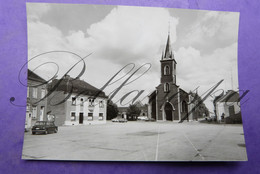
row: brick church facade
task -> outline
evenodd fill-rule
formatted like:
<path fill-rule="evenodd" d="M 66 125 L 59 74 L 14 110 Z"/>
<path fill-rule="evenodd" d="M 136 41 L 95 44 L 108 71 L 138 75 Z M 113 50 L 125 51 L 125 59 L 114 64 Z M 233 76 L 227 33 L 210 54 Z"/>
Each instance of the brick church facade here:
<path fill-rule="evenodd" d="M 170 36 L 168 35 L 165 51 L 163 53 L 160 61 L 161 67 L 161 75 L 160 84 L 156 88 L 156 90 L 152 92 L 149 96 L 148 117 L 155 119 L 157 121 L 180 121 L 185 119 L 187 120 L 193 115 L 191 114 L 187 118 L 187 114 L 191 109 L 189 103 L 191 100 L 190 95 L 182 89 L 176 83 L 176 67 L 177 63 L 172 52 L 170 44 Z"/>

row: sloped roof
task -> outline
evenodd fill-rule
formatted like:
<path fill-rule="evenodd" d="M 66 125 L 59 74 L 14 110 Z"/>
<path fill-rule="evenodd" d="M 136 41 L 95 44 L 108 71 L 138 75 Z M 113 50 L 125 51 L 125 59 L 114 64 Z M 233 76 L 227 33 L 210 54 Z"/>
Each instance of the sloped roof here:
<path fill-rule="evenodd" d="M 181 88 L 179 88 L 181 92 L 185 93 L 186 95 L 190 94 L 188 93 L 184 90 Z"/>
<path fill-rule="evenodd" d="M 226 94 L 219 98 L 216 102 L 238 102 L 240 97 L 238 92 L 232 90 L 228 90 Z"/>
<path fill-rule="evenodd" d="M 48 86 L 48 90 L 52 90 L 50 89 L 56 86 L 54 85 L 58 85 L 55 91 L 62 91 L 67 92 L 69 93 L 72 89 L 72 93 L 88 95 L 95 97 L 100 96 L 98 97 L 103 97 L 107 98 L 107 97 L 104 92 L 97 88 L 82 80 L 78 79 L 70 78 L 71 77 L 66 77 L 62 79 L 54 79 Z"/>
<path fill-rule="evenodd" d="M 47 81 L 45 80 L 41 77 L 29 69 L 28 70 L 27 78 L 28 77 L 27 79 L 30 80 L 44 83 L 45 82 Z"/>

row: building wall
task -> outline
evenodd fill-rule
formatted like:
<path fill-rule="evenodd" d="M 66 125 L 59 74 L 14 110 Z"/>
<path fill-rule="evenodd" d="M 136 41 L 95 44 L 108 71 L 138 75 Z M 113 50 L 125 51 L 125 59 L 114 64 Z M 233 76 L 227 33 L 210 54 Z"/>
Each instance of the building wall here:
<path fill-rule="evenodd" d="M 103 124 L 106 123 L 106 117 L 107 99 L 99 97 L 97 97 L 94 101 L 92 106 L 89 104 L 91 103 L 89 100 L 90 96 L 85 95 L 79 96 L 76 100 L 75 106 L 73 103 L 72 105 L 72 98 L 75 97 L 75 94 L 72 94 L 70 98 L 67 100 L 66 105 L 67 106 L 66 113 L 66 118 L 65 125 L 79 125 L 80 123 L 80 113 L 84 114 L 83 115 L 83 125 L 99 124 Z M 75 112 L 76 116 L 76 120 L 75 121 L 71 121 L 71 112 Z M 100 107 L 100 102 L 102 101 L 103 103 L 103 107 Z M 101 121 L 101 117 L 99 115 L 101 113 L 103 114 L 103 118 Z M 94 116 L 89 116 L 89 114 L 90 113 Z M 82 99 L 83 101 L 80 100 Z"/>
<path fill-rule="evenodd" d="M 65 93 L 61 91 L 53 91 L 48 98 L 48 111 L 51 111 L 50 115 L 55 115 L 55 125 L 60 126 L 64 124 L 65 120 L 65 108 L 66 102 L 62 102 L 65 98 L 67 94 L 63 94 Z M 61 102 L 63 103 L 60 103 Z M 61 104 L 58 104 L 59 103 Z M 56 105 L 57 104 L 59 105 Z"/>
<path fill-rule="evenodd" d="M 221 120 L 221 116 L 224 112 L 225 113 L 224 103 L 222 102 L 217 102 L 216 105 L 217 110 L 216 108 L 217 120 L 220 121 Z"/>
<path fill-rule="evenodd" d="M 185 119 L 186 120 L 190 120 L 190 115 L 188 115 L 188 118 L 187 115 L 189 110 L 188 106 L 189 102 L 189 97 L 188 93 L 187 93 L 182 90 L 179 91 L 180 95 L 180 98 L 179 103 L 180 109 L 181 119 L 187 118 Z"/>
<path fill-rule="evenodd" d="M 176 73 L 174 66 L 175 63 L 174 63 L 173 59 L 168 59 L 170 60 L 161 60 L 161 83 L 169 82 L 173 82 L 176 83 L 176 78 L 175 74 L 176 76 L 175 71 Z M 170 74 L 168 75 L 164 75 L 164 68 L 165 66 L 169 66 L 170 70 Z"/>
<path fill-rule="evenodd" d="M 169 83 L 169 92 L 164 92 L 164 84 L 160 84 L 157 88 L 158 93 L 157 94 L 157 108 L 156 106 L 157 114 L 157 120 L 161 120 L 164 121 L 166 120 L 164 110 L 164 106 L 167 100 L 172 104 L 175 110 L 173 111 L 173 115 L 174 119 L 172 120 L 180 120 L 179 112 L 179 108 L 178 103 L 179 102 L 178 97 L 178 87 L 172 83 Z"/>
<path fill-rule="evenodd" d="M 34 125 L 36 121 L 43 121 L 47 119 L 46 115 L 47 111 L 47 99 L 42 99 L 44 100 L 40 101 L 47 93 L 46 86 L 47 85 L 43 85 L 35 87 L 33 86 L 39 85 L 39 82 L 38 82 L 28 79 L 27 83 L 28 85 L 27 94 L 27 98 L 26 117 L 25 128 L 28 129 L 29 129 Z M 43 97 L 42 95 L 42 90 L 46 91 L 43 94 L 45 94 Z M 35 115 L 33 109 L 36 108 L 36 110 Z M 32 93 L 34 93 L 35 90 L 36 92 L 36 96 Z"/>
<path fill-rule="evenodd" d="M 194 120 L 194 111 L 192 111 L 195 106 L 195 104 L 190 102 L 193 101 L 194 98 L 190 95 L 189 96 L 189 102 L 188 106 L 189 118 L 190 120 Z"/>
<path fill-rule="evenodd" d="M 221 117 L 223 113 L 225 114 L 224 118 L 229 117 L 230 115 L 229 111 L 229 107 L 234 106 L 234 114 L 236 114 L 240 112 L 240 108 L 237 102 L 218 102 L 216 105 L 217 120 L 220 121 L 221 119 Z"/>
<path fill-rule="evenodd" d="M 98 97 L 94 100 L 93 105 L 94 106 L 90 106 L 90 104 L 89 100 L 90 96 L 84 95 L 79 96 L 74 100 L 76 94 L 70 94 L 72 95 L 61 104 L 55 106 L 51 106 L 49 107 L 52 112 L 50 113 L 55 115 L 55 122 L 58 126 L 65 125 L 78 125 L 82 124 L 83 125 L 100 124 L 104 124 L 106 123 L 107 107 L 107 99 L 105 98 Z M 52 96 L 53 98 L 51 102 L 56 103 L 65 99 L 68 94 L 64 94 L 64 92 L 59 91 L 55 91 L 50 95 L 49 100 Z M 72 119 L 72 115 L 74 114 L 76 119 Z M 100 101 L 102 101 L 102 103 L 103 107 L 99 107 L 101 106 Z M 89 115 L 89 113 L 92 113 L 92 116 Z M 52 104 L 48 102 L 49 105 Z M 102 116 L 99 114 L 102 113 Z"/>
<path fill-rule="evenodd" d="M 234 108 L 234 114 L 236 114 L 240 112 L 240 108 L 237 102 L 226 102 L 224 106 L 225 106 L 225 117 L 229 117 L 230 116 L 229 109 L 232 105 Z"/>
<path fill-rule="evenodd" d="M 147 113 L 149 118 L 152 118 L 156 120 L 156 91 L 154 95 L 153 93 L 149 98 L 148 109 L 148 113 Z"/>

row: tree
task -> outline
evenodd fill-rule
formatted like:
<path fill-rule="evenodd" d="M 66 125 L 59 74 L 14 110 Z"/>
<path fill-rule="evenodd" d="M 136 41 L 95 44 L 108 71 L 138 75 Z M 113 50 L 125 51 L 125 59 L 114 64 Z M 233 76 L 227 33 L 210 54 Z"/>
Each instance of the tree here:
<path fill-rule="evenodd" d="M 209 111 L 208 109 L 202 100 L 200 96 L 196 93 L 194 93 L 190 94 L 194 97 L 193 102 L 196 106 L 197 103 L 202 103 L 196 107 L 194 113 L 195 119 L 200 118 L 205 114 L 205 116 L 209 116 Z"/>
<path fill-rule="evenodd" d="M 110 120 L 116 117 L 117 117 L 118 113 L 118 108 L 116 104 L 115 104 L 110 100 L 108 100 L 107 109 L 107 120 Z"/>
<path fill-rule="evenodd" d="M 127 110 L 127 115 L 133 116 L 136 115 L 134 116 L 139 116 L 141 112 L 140 108 L 138 107 L 134 104 L 132 104 L 132 106 L 131 104 Z"/>

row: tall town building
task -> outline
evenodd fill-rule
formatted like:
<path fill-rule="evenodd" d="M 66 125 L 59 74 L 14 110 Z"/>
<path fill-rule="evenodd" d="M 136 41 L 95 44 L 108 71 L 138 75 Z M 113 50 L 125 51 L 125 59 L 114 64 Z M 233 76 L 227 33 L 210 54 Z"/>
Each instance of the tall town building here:
<path fill-rule="evenodd" d="M 156 87 L 155 91 L 152 92 L 149 97 L 148 116 L 158 121 L 179 121 L 184 119 L 190 109 L 188 105 L 190 97 L 188 93 L 181 89 L 176 80 L 177 78 L 177 63 L 171 48 L 170 39 L 170 35 L 168 34 L 165 50 L 162 52 L 162 56 L 160 61 L 161 67 L 161 73 L 160 84 Z M 192 116 L 190 114 L 189 118 Z"/>

